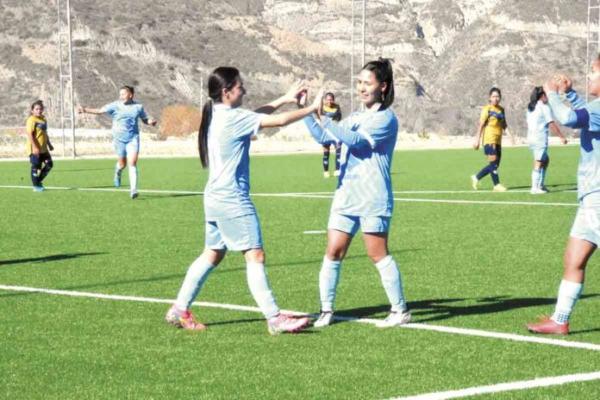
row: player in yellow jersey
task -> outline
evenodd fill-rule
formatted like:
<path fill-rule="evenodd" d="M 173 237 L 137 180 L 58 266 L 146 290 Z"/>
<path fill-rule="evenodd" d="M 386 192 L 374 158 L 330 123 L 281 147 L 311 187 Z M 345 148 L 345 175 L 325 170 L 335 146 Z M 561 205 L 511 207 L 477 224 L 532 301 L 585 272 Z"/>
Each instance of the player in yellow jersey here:
<path fill-rule="evenodd" d="M 31 176 L 34 192 L 41 192 L 45 190 L 41 183 L 53 167 L 53 162 L 49 151 L 54 150 L 47 133 L 47 124 L 44 114 L 44 106 L 42 100 L 37 100 L 31 106 L 31 113 L 26 122 L 26 128 L 27 138 L 26 151 L 29 156 L 31 165 Z"/>
<path fill-rule="evenodd" d="M 478 174 L 471 176 L 472 186 L 474 190 L 478 190 L 478 184 L 481 179 L 490 173 L 493 183 L 493 192 L 505 192 L 507 189 L 500 182 L 498 172 L 502 151 L 501 146 L 503 133 L 507 128 L 506 117 L 504 109 L 500 104 L 501 98 L 501 90 L 493 86 L 489 93 L 489 104 L 483 107 L 480 117 L 476 139 L 473 145 L 474 150 L 478 150 L 483 139 L 483 144 L 484 152 L 487 157 L 488 163 Z"/>
<path fill-rule="evenodd" d="M 329 163 L 330 149 L 331 145 L 335 145 L 335 169 L 334 176 L 340 176 L 340 170 L 341 142 L 334 140 L 323 143 L 323 161 L 324 177 L 328 178 L 330 176 L 329 169 Z M 335 103 L 335 97 L 333 93 L 329 92 L 325 95 L 321 113 L 321 114 L 332 119 L 334 121 L 340 121 L 342 117 L 341 110 L 338 104 Z"/>

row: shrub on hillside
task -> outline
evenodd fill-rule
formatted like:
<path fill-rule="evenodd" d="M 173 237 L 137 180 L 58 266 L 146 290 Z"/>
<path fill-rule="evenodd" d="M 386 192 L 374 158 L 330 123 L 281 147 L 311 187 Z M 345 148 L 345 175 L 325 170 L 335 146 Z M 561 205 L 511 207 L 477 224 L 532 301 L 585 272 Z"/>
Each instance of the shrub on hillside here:
<path fill-rule="evenodd" d="M 188 105 L 172 105 L 164 108 L 161 115 L 160 122 L 159 137 L 164 140 L 168 137 L 180 137 L 187 136 L 198 131 L 201 118 L 201 111 L 196 107 Z"/>

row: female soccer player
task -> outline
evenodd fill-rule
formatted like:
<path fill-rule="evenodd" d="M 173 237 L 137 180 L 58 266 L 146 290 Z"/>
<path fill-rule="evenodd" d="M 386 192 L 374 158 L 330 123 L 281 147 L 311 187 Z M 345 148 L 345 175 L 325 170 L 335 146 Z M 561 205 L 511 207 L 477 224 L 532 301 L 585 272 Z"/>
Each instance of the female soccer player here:
<path fill-rule="evenodd" d="M 44 106 L 42 100 L 37 100 L 31 106 L 30 110 L 31 114 L 28 118 L 26 122 L 27 141 L 26 148 L 29 156 L 31 167 L 31 176 L 33 187 L 33 191 L 37 192 L 41 192 L 45 190 L 41 183 L 53 167 L 53 162 L 49 151 L 54 150 L 47 133 L 47 124 L 44 114 Z"/>
<path fill-rule="evenodd" d="M 383 328 L 409 323 L 411 317 L 404 298 L 401 277 L 396 263 L 388 251 L 388 235 L 393 208 L 393 198 L 390 169 L 398 130 L 398 121 L 391 108 L 394 98 L 393 72 L 391 62 L 385 58 L 366 63 L 358 76 L 357 90 L 365 109 L 361 112 L 354 113 L 339 123 L 325 117 L 320 125 L 313 115 L 304 120 L 316 142 L 323 143 L 333 137 L 342 142 L 348 149 L 345 163 L 332 204 L 328 225 L 328 242 L 319 277 L 319 286 L 321 305 L 321 314 L 313 326 L 324 327 L 332 323 L 336 293 L 342 261 L 356 232 L 361 228 L 368 256 L 378 269 L 384 289 L 391 304 L 391 314 L 377 325 Z"/>
<path fill-rule="evenodd" d="M 192 263 L 187 272 L 175 303 L 166 314 L 166 321 L 177 327 L 190 330 L 202 330 L 207 327 L 196 320 L 189 309 L 211 271 L 221 262 L 227 250 L 242 251 L 247 262 L 247 280 L 251 293 L 266 319 L 269 333 L 274 334 L 301 330 L 308 325 L 308 318 L 294 318 L 281 313 L 276 303 L 267 278 L 264 265 L 265 259 L 260 226 L 256 211 L 249 195 L 249 150 L 251 138 L 262 128 L 282 126 L 301 119 L 307 115 L 318 110 L 320 101 L 304 108 L 271 116 L 270 114 L 284 104 L 295 103 L 304 89 L 301 85 L 295 85 L 285 95 L 258 109 L 254 112 L 240 108 L 246 91 L 238 69 L 230 67 L 219 67 L 212 72 L 208 80 L 209 100 L 203 109 L 198 139 L 200 158 L 203 167 L 209 167 L 209 176 L 204 193 L 205 229 L 205 249 L 201 256 Z"/>
<path fill-rule="evenodd" d="M 568 77 L 562 76 L 555 80 L 548 81 L 544 86 L 544 90 L 548 97 L 548 103 L 557 121 L 562 125 L 580 130 L 580 159 L 578 169 L 578 194 L 579 206 L 564 255 L 564 271 L 554 312 L 550 318 L 544 317 L 539 322 L 526 325 L 531 332 L 542 334 L 561 334 L 565 335 L 569 333 L 569 320 L 573 309 L 582 292 L 586 266 L 588 261 L 600 243 L 600 133 L 600 64 L 597 60 L 592 66 L 592 74 L 589 79 L 588 93 L 597 98 L 588 104 L 572 89 L 572 82 Z M 564 92 L 571 107 L 564 104 L 558 92 Z"/>
<path fill-rule="evenodd" d="M 340 170 L 341 142 L 333 140 L 323 143 L 323 161 L 324 177 L 326 178 L 330 177 L 329 168 L 330 147 L 335 145 L 335 169 L 334 176 L 339 176 Z M 334 121 L 340 121 L 342 117 L 341 109 L 338 104 L 335 103 L 335 97 L 333 93 L 329 92 L 325 94 L 324 102 L 321 110 L 321 114 L 332 119 Z"/>
<path fill-rule="evenodd" d="M 474 190 L 478 190 L 479 181 L 490 173 L 493 183 L 493 192 L 504 192 L 507 190 L 500 182 L 498 173 L 498 169 L 502 154 L 501 149 L 502 135 L 507 126 L 504 108 L 500 106 L 501 96 L 501 90 L 493 86 L 489 93 L 489 104 L 483 107 L 480 117 L 479 125 L 475 141 L 472 148 L 479 150 L 483 134 L 483 139 L 484 153 L 487 157 L 489 164 L 483 168 L 478 174 L 471 176 L 472 186 Z"/>
<path fill-rule="evenodd" d="M 115 168 L 114 178 L 113 180 L 115 187 L 120 187 L 121 183 L 121 174 L 129 159 L 130 198 L 134 199 L 138 197 L 137 186 L 138 177 L 137 164 L 140 143 L 138 121 L 138 117 L 145 124 L 153 126 L 157 124 L 156 120 L 147 116 L 142 104 L 133 100 L 134 94 L 134 88 L 131 86 L 122 86 L 119 92 L 119 100 L 108 104 L 99 109 L 79 106 L 78 113 L 101 114 L 108 114 L 113 120 L 112 128 L 113 134 L 113 145 L 118 158 Z"/>
<path fill-rule="evenodd" d="M 550 107 L 547 105 L 548 99 L 542 87 L 535 87 L 531 94 L 528 106 L 527 117 L 528 133 L 527 138 L 529 146 L 532 151 L 534 160 L 534 165 L 531 177 L 531 194 L 544 194 L 548 192 L 545 186 L 545 182 L 546 172 L 549 164 L 548 147 L 548 141 L 549 131 L 560 137 L 563 144 L 567 144 L 567 139 L 561 132 L 553 117 Z"/>

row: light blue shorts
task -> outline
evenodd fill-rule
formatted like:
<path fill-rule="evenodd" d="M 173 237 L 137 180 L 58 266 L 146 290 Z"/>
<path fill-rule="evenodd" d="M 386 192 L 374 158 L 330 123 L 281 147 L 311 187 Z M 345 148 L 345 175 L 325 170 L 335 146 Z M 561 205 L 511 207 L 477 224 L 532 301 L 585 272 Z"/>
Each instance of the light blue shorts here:
<path fill-rule="evenodd" d="M 259 249 L 263 248 L 263 244 L 260 224 L 256 214 L 250 214 L 230 219 L 219 219 L 211 221 L 206 221 L 205 228 L 205 247 L 214 250 L 222 250 L 243 251 L 251 249 Z"/>
<path fill-rule="evenodd" d="M 391 217 L 364 217 L 343 215 L 331 212 L 328 223 L 328 229 L 338 230 L 349 234 L 354 237 L 360 227 L 363 233 L 388 233 L 390 224 Z"/>
<path fill-rule="evenodd" d="M 129 154 L 135 154 L 139 153 L 140 146 L 140 142 L 139 135 L 135 135 L 132 139 L 127 142 L 122 141 L 117 139 L 113 139 L 113 145 L 117 156 L 121 158 L 125 157 Z"/>
<path fill-rule="evenodd" d="M 532 150 L 534 160 L 536 161 L 540 161 L 544 162 L 548 160 L 548 155 L 547 150 L 549 149 L 545 146 L 530 146 L 531 152 Z"/>
<path fill-rule="evenodd" d="M 596 245 L 600 244 L 600 191 L 586 195 L 581 201 L 570 233 L 570 236 L 590 242 Z"/>

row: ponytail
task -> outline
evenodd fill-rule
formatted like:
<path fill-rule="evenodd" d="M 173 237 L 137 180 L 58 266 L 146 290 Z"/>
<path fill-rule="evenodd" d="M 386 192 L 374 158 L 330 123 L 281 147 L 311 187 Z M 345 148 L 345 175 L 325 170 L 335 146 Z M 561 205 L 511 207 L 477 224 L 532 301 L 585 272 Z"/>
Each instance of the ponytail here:
<path fill-rule="evenodd" d="M 380 58 L 377 60 L 368 62 L 362 69 L 370 71 L 374 74 L 378 82 L 382 83 L 386 82 L 386 88 L 382 95 L 382 100 L 381 98 L 382 105 L 381 109 L 385 109 L 391 106 L 394 100 L 394 89 L 392 60 L 387 58 Z"/>
<path fill-rule="evenodd" d="M 535 110 L 537 103 L 541 97 L 545 94 L 543 87 L 539 86 L 538 86 L 533 89 L 533 90 L 530 96 L 530 101 L 527 108 L 531 113 Z"/>
<path fill-rule="evenodd" d="M 202 112 L 201 121 L 199 129 L 198 138 L 198 147 L 202 168 L 207 168 L 209 164 L 208 149 L 207 143 L 208 137 L 208 131 L 212 118 L 212 114 L 213 102 L 210 98 L 203 107 Z"/>

